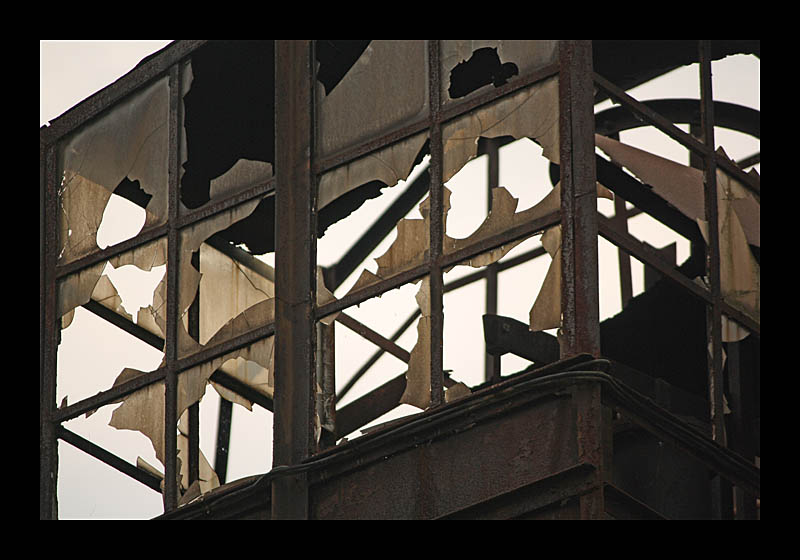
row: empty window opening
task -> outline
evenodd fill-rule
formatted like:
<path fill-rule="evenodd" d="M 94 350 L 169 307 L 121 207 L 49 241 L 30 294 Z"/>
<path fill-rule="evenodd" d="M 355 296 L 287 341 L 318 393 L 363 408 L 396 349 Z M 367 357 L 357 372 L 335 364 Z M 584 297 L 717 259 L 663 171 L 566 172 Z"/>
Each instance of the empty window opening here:
<path fill-rule="evenodd" d="M 518 75 L 519 71 L 516 64 L 510 62 L 502 63 L 496 48 L 484 47 L 474 51 L 469 59 L 461 62 L 454 67 L 450 74 L 450 84 L 448 92 L 452 99 L 463 97 L 489 84 L 498 87 L 505 84 L 512 76 Z"/>

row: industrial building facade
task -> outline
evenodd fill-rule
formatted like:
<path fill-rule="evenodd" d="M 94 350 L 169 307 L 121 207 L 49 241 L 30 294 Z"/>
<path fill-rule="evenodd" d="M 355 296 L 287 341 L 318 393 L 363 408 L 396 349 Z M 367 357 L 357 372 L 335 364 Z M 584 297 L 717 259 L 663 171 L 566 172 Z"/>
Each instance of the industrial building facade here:
<path fill-rule="evenodd" d="M 66 441 L 163 495 L 164 519 L 523 519 L 759 518 L 760 500 L 760 179 L 749 161 L 733 161 L 715 146 L 714 127 L 726 127 L 760 139 L 759 112 L 713 100 L 710 62 L 737 53 L 761 55 L 759 41 L 177 41 L 40 130 L 40 519 L 57 518 L 58 441 Z M 165 353 L 160 367 L 148 373 L 126 368 L 111 387 L 75 403 L 56 403 L 56 360 L 61 333 L 79 305 Z M 486 282 L 483 383 L 470 386 L 450 375 L 443 360 L 444 294 L 479 279 Z M 408 365 L 405 372 L 343 407 L 337 406 L 336 361 L 335 328 L 344 326 Z M 227 483 L 224 473 L 231 403 L 273 411 L 273 469 L 261 475 Z M 521 137 L 534 141 L 550 164 L 551 193 L 524 211 L 496 179 L 498 148 Z M 141 432 L 149 439 L 164 470 L 126 461 L 64 427 L 63 423 L 117 402 L 110 425 Z M 601 322 L 598 304 L 598 236 L 620 247 L 620 268 L 630 254 L 659 275 L 641 296 L 630 295 L 630 272 L 621 275 L 624 307 L 618 316 Z M 488 215 L 465 239 L 448 233 L 451 192 L 445 186 L 470 160 L 485 154 L 489 161 Z M 408 179 L 408 186 L 333 266 L 317 265 L 317 239 L 383 190 Z M 497 314 L 497 273 L 534 258 L 548 256 L 552 262 L 535 300 L 518 302 L 530 313 L 527 324 Z M 115 289 L 101 276 L 105 265 L 167 266 L 151 305 L 134 320 L 121 310 Z M 416 284 L 417 309 L 392 337 L 383 336 L 347 311 L 407 284 Z M 627 90 L 677 67 L 699 61 L 700 99 L 638 102 Z M 626 215 L 646 212 L 691 242 L 691 258 L 680 266 L 627 232 Z M 112 193 L 145 209 L 145 224 L 136 236 L 101 250 L 96 233 Z M 618 142 L 620 130 L 652 125 L 691 152 L 694 164 L 685 167 Z M 210 383 L 222 396 L 214 468 L 199 450 L 198 403 Z M 345 294 L 333 294 L 392 230 L 397 238 Z M 348 441 L 348 435 L 403 403 L 419 410 Z M 532 364 L 519 374 L 500 376 L 499 356 L 517 354 Z M 410 351 L 396 345 L 397 336 L 417 320 L 417 342 Z M 521 241 L 541 235 L 541 248 L 505 258 Z M 458 264 L 476 269 L 448 286 L 443 275 Z M 615 218 L 598 213 L 598 197 L 615 199 Z M 613 99 L 615 108 L 595 115 L 595 104 Z M 274 253 L 274 268 L 255 257 Z M 405 217 L 417 207 L 423 219 Z"/>

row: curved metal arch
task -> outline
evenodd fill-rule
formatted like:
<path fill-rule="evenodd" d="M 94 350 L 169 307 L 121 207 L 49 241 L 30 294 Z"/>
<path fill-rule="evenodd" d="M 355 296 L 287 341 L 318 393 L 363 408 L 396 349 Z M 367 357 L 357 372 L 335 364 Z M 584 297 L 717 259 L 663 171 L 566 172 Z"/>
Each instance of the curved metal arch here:
<path fill-rule="evenodd" d="M 714 114 L 715 126 L 743 133 L 760 139 L 760 111 L 746 106 L 714 100 Z M 701 126 L 700 99 L 668 98 L 644 101 L 642 103 L 665 117 L 675 124 L 688 124 L 692 126 Z M 651 125 L 622 106 L 616 106 L 595 114 L 595 129 L 597 133 L 606 136 L 633 129 Z M 551 162 L 549 171 L 551 184 L 554 185 L 560 180 L 559 167 Z"/>

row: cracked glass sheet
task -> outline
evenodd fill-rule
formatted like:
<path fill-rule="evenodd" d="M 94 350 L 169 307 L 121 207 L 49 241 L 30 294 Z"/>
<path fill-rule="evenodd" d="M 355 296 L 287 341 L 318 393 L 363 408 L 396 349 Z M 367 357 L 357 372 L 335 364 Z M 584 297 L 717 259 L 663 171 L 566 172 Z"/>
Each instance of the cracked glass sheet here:
<path fill-rule="evenodd" d="M 145 209 L 146 218 L 144 228 L 164 223 L 167 216 L 169 89 L 167 77 L 129 96 L 102 115 L 74 133 L 60 145 L 59 164 L 62 180 L 59 190 L 61 209 L 59 230 L 61 247 L 58 264 L 71 262 L 99 249 L 96 238 L 108 200 L 123 180 L 138 181 L 141 189 L 151 197 Z"/>
<path fill-rule="evenodd" d="M 319 134 L 317 145 L 318 155 L 327 155 L 370 139 L 418 119 L 428 113 L 428 79 L 426 42 L 421 40 L 399 41 L 373 40 L 337 86 L 326 96 L 323 84 L 318 82 L 316 95 Z"/>
<path fill-rule="evenodd" d="M 542 147 L 542 155 L 554 163 L 559 164 L 559 89 L 557 76 L 535 84 L 497 101 L 486 107 L 476 110 L 443 125 L 442 134 L 444 149 L 443 182 L 448 182 L 466 163 L 477 155 L 477 144 L 480 137 L 492 138 L 509 135 L 517 139 L 528 137 Z"/>
<path fill-rule="evenodd" d="M 178 330 L 179 357 L 185 357 L 189 352 L 199 350 L 199 345 L 188 335 L 187 326 L 188 317 L 186 312 L 195 298 L 200 282 L 201 274 L 191 265 L 191 256 L 193 252 L 198 251 L 203 243 L 214 234 L 227 228 L 232 224 L 248 217 L 259 204 L 260 199 L 254 199 L 216 215 L 182 230 L 180 234 L 180 259 L 178 301 L 181 318 Z M 217 325 L 225 324 L 236 314 L 214 319 Z M 228 290 L 217 292 L 214 297 L 222 297 Z M 230 290 L 234 290 L 234 285 L 229 279 L 228 284 Z M 209 274 L 215 274 L 210 269 Z"/>
<path fill-rule="evenodd" d="M 720 240 L 720 258 L 721 292 L 724 300 L 740 309 L 760 322 L 760 268 L 749 249 L 748 244 L 760 247 L 760 204 L 742 184 L 718 168 L 717 173 L 717 191 Z M 696 221 L 707 241 L 707 224 L 705 216 L 703 171 L 677 163 L 600 135 L 596 135 L 596 145 L 616 163 L 626 168 L 656 193 L 688 217 Z M 721 147 L 717 152 L 726 157 Z"/>
<path fill-rule="evenodd" d="M 337 168 L 324 174 L 320 178 L 318 190 L 318 209 L 321 209 L 348 192 L 369 182 L 377 180 L 390 187 L 396 185 L 399 181 L 406 180 L 411 172 L 417 155 L 427 139 L 427 133 L 420 133 L 405 140 L 376 151 Z"/>
<path fill-rule="evenodd" d="M 115 269 L 127 265 L 133 265 L 144 271 L 149 271 L 154 267 L 166 264 L 166 238 L 159 239 L 87 268 L 66 277 L 58 283 L 58 312 L 62 319 L 62 329 L 70 324 L 75 308 L 87 303 L 92 299 L 131 320 L 131 316 L 122 310 L 116 290 L 106 276 L 102 274 L 105 267 L 109 262 Z M 163 323 L 160 329 L 158 324 L 163 322 L 160 314 L 164 297 L 163 288 L 160 284 L 155 290 L 153 304 L 147 308 L 139 309 L 137 323 L 154 334 L 163 337 Z M 158 316 L 158 320 L 153 319 Z"/>
<path fill-rule="evenodd" d="M 558 50 L 558 40 L 442 40 L 441 45 L 440 65 L 441 69 L 441 98 L 446 105 L 469 99 L 469 94 L 456 99 L 451 98 L 449 91 L 451 80 L 451 73 L 456 66 L 470 59 L 475 51 L 484 48 L 495 48 L 501 63 L 513 63 L 517 69 L 516 78 L 520 77 L 557 60 Z M 483 86 L 476 91 L 482 93 L 487 91 Z"/>

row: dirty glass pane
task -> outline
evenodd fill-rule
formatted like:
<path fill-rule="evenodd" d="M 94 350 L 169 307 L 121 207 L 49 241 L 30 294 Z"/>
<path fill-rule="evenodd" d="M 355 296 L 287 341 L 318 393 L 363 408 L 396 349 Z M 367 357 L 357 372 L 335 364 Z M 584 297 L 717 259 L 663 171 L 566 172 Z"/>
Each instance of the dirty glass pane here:
<path fill-rule="evenodd" d="M 514 79 L 527 74 L 556 60 L 558 40 L 491 40 L 443 40 L 441 48 L 441 98 L 444 106 L 467 99 L 475 92 L 485 93 L 492 87 L 498 87 Z"/>
<path fill-rule="evenodd" d="M 164 223 L 167 216 L 169 86 L 166 77 L 128 97 L 71 135 L 59 145 L 59 162 L 60 242 L 59 265 L 73 261 L 98 249 L 96 238 L 106 205 L 113 192 L 144 208 L 146 213 L 145 228 Z"/>
<path fill-rule="evenodd" d="M 428 96 L 428 82 L 426 42 L 421 40 L 399 41 L 373 40 L 367 46 L 355 63 L 332 89 L 328 89 L 322 81 L 318 82 L 316 94 L 318 127 L 317 155 L 324 156 L 365 141 L 415 120 L 427 114 Z"/>

